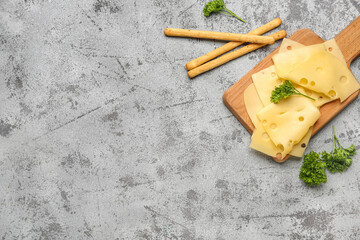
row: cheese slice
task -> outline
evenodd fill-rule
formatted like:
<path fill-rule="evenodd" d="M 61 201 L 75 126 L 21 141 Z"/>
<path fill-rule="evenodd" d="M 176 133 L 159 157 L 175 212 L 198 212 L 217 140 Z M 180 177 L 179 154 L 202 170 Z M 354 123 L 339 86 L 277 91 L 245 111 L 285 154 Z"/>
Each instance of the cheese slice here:
<path fill-rule="evenodd" d="M 324 47 L 325 47 L 326 51 L 332 54 L 338 58 L 343 64 L 347 65 L 346 61 L 340 49 L 337 44 L 335 39 L 331 39 L 323 43 Z"/>
<path fill-rule="evenodd" d="M 262 70 L 252 75 L 252 79 L 257 91 L 263 105 L 266 106 L 270 104 L 270 98 L 275 87 L 283 83 L 283 80 L 279 78 L 277 74 L 276 75 L 275 67 L 273 64 L 272 66 Z"/>
<path fill-rule="evenodd" d="M 257 128 L 255 128 L 253 134 L 251 138 L 250 148 L 251 148 L 272 157 L 277 157 L 277 154 L 281 152 L 281 150 L 275 146 L 275 145 L 272 141 L 267 133 L 264 128 L 261 125 Z"/>
<path fill-rule="evenodd" d="M 322 52 L 326 52 L 325 48 L 323 44 L 315 44 L 317 45 L 313 45 L 296 49 L 294 50 L 276 54 L 272 57 L 276 70 L 276 72 L 279 76 L 280 77 L 285 79 L 286 74 L 290 72 L 294 69 L 301 64 L 307 62 L 315 53 Z"/>
<path fill-rule="evenodd" d="M 244 101 L 247 112 L 252 122 L 256 129 L 260 124 L 256 114 L 264 107 L 261 101 L 254 85 L 255 84 L 251 84 L 245 89 L 244 94 Z"/>
<path fill-rule="evenodd" d="M 335 39 L 331 39 L 331 40 L 326 41 L 320 45 L 323 45 L 325 50 L 335 56 L 346 65 L 348 65 L 347 64 L 343 55 L 340 49 L 337 44 Z M 281 44 L 279 49 L 279 53 L 282 53 L 301 48 L 306 46 L 295 41 L 285 38 L 284 38 Z"/>
<path fill-rule="evenodd" d="M 318 108 L 327 103 L 331 101 L 333 101 L 333 99 L 329 97 L 324 94 L 313 91 L 310 90 L 302 87 L 296 84 L 294 84 L 294 87 L 302 93 L 316 100 L 313 101 L 314 106 L 318 107 Z"/>
<path fill-rule="evenodd" d="M 244 92 L 244 101 L 247 112 L 251 120 L 255 127 L 253 134 L 251 138 L 251 142 L 250 147 L 265 154 L 270 156 L 275 157 L 281 152 L 281 149 L 277 148 L 268 135 L 259 120 L 256 114 L 258 112 L 264 107 L 258 95 L 254 84 L 250 84 Z M 289 154 L 298 157 L 302 157 L 311 136 L 312 128 L 311 128 L 302 140 L 297 144 L 295 144 L 292 150 Z"/>
<path fill-rule="evenodd" d="M 297 49 L 306 46 L 295 41 L 285 38 L 284 38 L 281 44 L 279 49 L 279 53 L 281 53 Z"/>
<path fill-rule="evenodd" d="M 256 89 L 257 93 L 260 98 L 263 105 L 266 106 L 270 104 L 270 98 L 274 89 L 278 86 L 284 82 L 284 80 L 280 78 L 276 73 L 274 65 L 270 67 L 265 69 L 264 69 L 259 72 L 252 75 L 252 79 Z M 294 84 L 294 85 L 300 92 L 309 96 L 316 100 L 312 102 L 316 107 L 320 107 L 326 103 L 332 101 L 333 99 L 329 97 L 324 94 L 309 90 L 302 87 L 298 85 Z"/>
<path fill-rule="evenodd" d="M 331 98 L 334 99 L 340 98 L 342 102 L 354 92 L 360 88 L 359 84 L 348 68 L 335 56 L 325 51 L 314 53 L 305 63 L 297 65 L 297 67 L 288 73 L 283 75 L 282 77 L 298 84 L 304 87 L 317 92 L 322 93 Z"/>
<path fill-rule="evenodd" d="M 284 156 L 290 152 L 295 144 L 299 143 L 309 130 L 311 126 L 313 126 L 320 116 L 320 112 L 317 107 L 314 106 L 311 100 L 302 96 L 291 96 L 285 100 L 287 101 L 281 101 L 277 104 L 272 103 L 259 111 L 257 115 L 265 130 L 273 142 L 281 151 L 282 156 Z"/>
<path fill-rule="evenodd" d="M 308 145 L 308 143 L 311 137 L 313 127 L 310 127 L 310 128 L 306 134 L 300 142 L 294 145 L 292 151 L 291 149 L 290 155 L 297 157 L 302 157 Z"/>

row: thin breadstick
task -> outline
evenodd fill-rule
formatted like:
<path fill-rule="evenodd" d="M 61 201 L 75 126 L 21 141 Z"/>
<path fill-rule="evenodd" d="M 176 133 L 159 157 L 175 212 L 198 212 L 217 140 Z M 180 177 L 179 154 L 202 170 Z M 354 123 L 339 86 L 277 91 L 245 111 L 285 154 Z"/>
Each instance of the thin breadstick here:
<path fill-rule="evenodd" d="M 243 44 L 245 42 L 236 42 L 232 41 L 206 54 L 187 63 L 186 66 L 187 70 L 191 70 L 199 66 L 204 63 L 209 61 L 233 49 Z M 259 35 L 263 34 L 279 26 L 282 22 L 280 18 L 277 18 L 260 27 L 249 32 L 248 34 Z"/>
<path fill-rule="evenodd" d="M 210 31 L 194 30 L 184 29 L 170 28 L 166 28 L 164 31 L 165 35 L 169 36 L 186 37 L 199 38 L 214 39 L 218 40 L 235 41 L 249 42 L 253 43 L 266 44 L 273 44 L 275 40 L 271 37 L 260 36 L 256 35 L 244 34 L 231 33 L 217 32 Z"/>
<path fill-rule="evenodd" d="M 228 53 L 218 58 L 208 62 L 196 68 L 189 71 L 188 74 L 189 78 L 193 78 L 198 75 L 208 71 L 221 65 L 248 53 L 262 47 L 266 45 L 267 44 L 250 44 L 243 47 L 238 50 Z M 271 35 L 270 36 L 277 40 L 284 38 L 287 34 L 285 30 L 281 30 L 281 31 L 275 33 Z"/>

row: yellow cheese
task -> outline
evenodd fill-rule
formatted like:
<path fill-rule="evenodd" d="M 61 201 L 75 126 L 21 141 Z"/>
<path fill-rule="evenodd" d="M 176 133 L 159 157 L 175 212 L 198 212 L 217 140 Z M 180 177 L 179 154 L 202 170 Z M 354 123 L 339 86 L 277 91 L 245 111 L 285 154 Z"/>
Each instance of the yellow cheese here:
<path fill-rule="evenodd" d="M 315 44 L 317 45 L 313 45 L 296 49 L 282 53 L 275 54 L 272 58 L 278 75 L 281 78 L 285 78 L 285 75 L 290 72 L 294 69 L 299 65 L 303 63 L 308 61 L 314 54 L 320 52 L 324 52 L 325 48 L 323 44 Z"/>
<path fill-rule="evenodd" d="M 273 157 L 280 153 L 283 157 L 287 154 L 298 157 L 302 157 L 310 139 L 313 125 L 321 115 L 317 108 L 334 99 L 339 98 L 343 101 L 346 98 L 360 87 L 358 83 L 346 66 L 345 60 L 341 52 L 334 39 L 320 44 L 310 46 L 306 46 L 288 39 L 284 39 L 278 54 L 273 57 L 274 62 L 277 66 L 272 66 L 257 73 L 252 76 L 253 82 L 244 93 L 244 99 L 246 108 L 251 120 L 255 127 L 251 140 L 250 147 Z M 270 97 L 273 89 L 283 82 L 283 78 L 291 80 L 299 91 L 315 99 L 315 101 L 310 100 L 301 96 L 293 96 L 275 105 L 270 102 Z M 299 76 L 308 76 L 308 81 L 305 85 L 304 77 Z M 319 84 L 325 91 L 316 88 Z M 336 93 L 333 97 L 332 89 Z M 323 85 L 328 85 L 325 89 Z M 291 78 L 298 79 L 296 81 Z"/>
<path fill-rule="evenodd" d="M 306 46 L 295 41 L 285 38 L 284 38 L 281 44 L 279 49 L 279 53 L 281 53 L 297 49 Z"/>
<path fill-rule="evenodd" d="M 283 83 L 283 80 L 276 74 L 274 65 L 270 67 L 265 69 L 264 69 L 259 72 L 252 75 L 252 79 L 256 89 L 257 93 L 260 98 L 263 105 L 266 106 L 270 104 L 270 98 L 275 87 Z M 298 85 L 294 84 L 297 89 L 301 92 L 315 99 L 313 103 L 317 108 L 328 102 L 334 100 L 325 95 L 308 89 L 305 89 Z"/>
<path fill-rule="evenodd" d="M 300 142 L 293 146 L 293 148 L 290 153 L 290 155 L 297 157 L 302 157 L 308 145 L 308 143 L 311 137 L 313 127 L 310 127 L 310 128 L 306 134 Z"/>
<path fill-rule="evenodd" d="M 331 40 L 326 41 L 320 45 L 323 45 L 325 50 L 335 56 L 346 65 L 346 62 L 344 57 L 340 49 L 337 44 L 335 39 L 331 39 Z M 306 46 L 295 41 L 285 38 L 284 38 L 281 44 L 279 49 L 279 53 L 282 53 L 301 48 Z"/>
<path fill-rule="evenodd" d="M 278 152 L 279 153 L 282 151 L 276 147 L 266 132 L 264 128 L 261 125 L 257 127 L 259 128 L 255 128 L 253 134 L 251 138 L 251 142 L 250 147 L 251 148 L 272 157 L 276 157 Z"/>
<path fill-rule="evenodd" d="M 283 151 L 281 149 L 276 147 L 262 125 L 260 123 L 259 125 L 256 129 L 255 127 L 253 134 L 251 138 L 251 142 L 250 147 L 253 149 L 261 152 L 272 157 L 276 157 L 278 153 L 280 153 Z M 293 148 L 289 154 L 292 156 L 298 157 L 302 157 L 308 145 L 308 143 L 310 139 L 312 131 L 312 127 L 311 127 L 302 140 L 298 143 L 293 146 Z M 286 156 L 287 155 L 282 155 L 282 158 Z"/>
<path fill-rule="evenodd" d="M 318 108 L 314 106 L 311 100 L 302 96 L 291 96 L 285 100 L 287 101 L 281 101 L 277 104 L 272 103 L 258 112 L 257 115 L 265 130 L 273 142 L 281 151 L 282 156 L 284 156 L 292 150 L 294 144 L 299 143 L 308 131 L 310 127 L 314 125 L 320 115 Z"/>
<path fill-rule="evenodd" d="M 330 40 L 323 43 L 323 44 L 327 52 L 331 53 L 332 54 L 337 57 L 340 61 L 346 65 L 348 65 L 347 64 L 343 55 L 334 38 Z"/>
<path fill-rule="evenodd" d="M 359 84 L 350 71 L 337 57 L 325 51 L 314 53 L 305 63 L 297 65 L 297 67 L 288 73 L 282 76 L 282 77 L 311 90 L 322 93 L 333 99 L 339 98 L 342 102 L 354 92 L 360 88 Z"/>
<path fill-rule="evenodd" d="M 320 93 L 306 89 L 296 84 L 294 84 L 295 88 L 301 92 L 302 93 L 308 96 L 313 98 L 314 99 L 313 103 L 316 107 L 320 107 L 326 103 L 327 103 L 334 100 L 331 98 L 321 93 Z"/>
<path fill-rule="evenodd" d="M 276 73 L 274 65 L 270 67 L 262 70 L 252 75 L 252 79 L 255 86 L 258 94 L 264 106 L 266 106 L 270 104 L 270 98 L 275 87 L 283 83 L 283 82 L 278 76 Z"/>
<path fill-rule="evenodd" d="M 259 121 L 256 115 L 258 111 L 260 111 L 263 107 L 263 105 L 255 88 L 254 84 L 250 84 L 246 89 L 244 92 L 244 101 L 247 112 L 251 120 L 255 127 L 256 128 L 257 128 L 259 124 L 260 126 Z"/>
<path fill-rule="evenodd" d="M 281 149 L 277 148 L 273 142 L 272 142 L 256 115 L 256 113 L 262 109 L 263 105 L 259 97 L 255 88 L 254 84 L 250 84 L 244 92 L 244 101 L 247 112 L 251 120 L 255 127 L 253 134 L 251 138 L 251 142 L 250 147 L 256 150 L 266 154 L 270 156 L 275 157 L 281 152 Z M 290 155 L 298 157 L 302 157 L 303 154 L 308 144 L 311 134 L 311 128 L 305 136 L 298 144 L 294 145 L 293 149 L 290 153 Z"/>

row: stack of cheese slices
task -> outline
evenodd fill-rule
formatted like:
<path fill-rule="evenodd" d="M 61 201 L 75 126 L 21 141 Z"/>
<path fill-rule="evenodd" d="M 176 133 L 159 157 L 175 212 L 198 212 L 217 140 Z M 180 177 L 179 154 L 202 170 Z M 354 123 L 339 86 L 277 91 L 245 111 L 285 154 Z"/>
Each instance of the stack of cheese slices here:
<path fill-rule="evenodd" d="M 302 157 L 311 136 L 313 126 L 320 117 L 320 113 L 319 108 L 326 103 L 338 99 L 342 102 L 360 88 L 359 84 L 347 66 L 344 58 L 334 39 L 328 41 L 321 44 L 306 46 L 288 39 L 284 39 L 280 47 L 279 53 L 273 56 L 274 65 L 252 75 L 253 83 L 244 91 L 244 98 L 246 109 L 255 127 L 251 140 L 250 147 L 271 156 L 280 159 L 284 158 L 288 154 L 298 157 Z M 270 97 L 275 87 L 283 83 L 286 80 L 291 81 L 297 90 L 315 99 L 313 100 L 307 98 L 299 95 L 293 95 L 288 98 L 281 100 L 278 104 L 270 103 Z"/>

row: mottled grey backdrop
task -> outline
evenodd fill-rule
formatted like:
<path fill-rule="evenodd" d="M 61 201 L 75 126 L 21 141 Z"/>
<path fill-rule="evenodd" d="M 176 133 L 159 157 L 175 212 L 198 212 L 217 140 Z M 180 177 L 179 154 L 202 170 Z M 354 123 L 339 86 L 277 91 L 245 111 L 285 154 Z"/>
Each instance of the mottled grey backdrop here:
<path fill-rule="evenodd" d="M 352 167 L 344 174 L 328 174 L 328 183 L 319 188 L 308 188 L 298 178 L 301 161 L 293 158 L 282 164 L 277 164 L 268 157 L 249 149 L 250 135 L 222 103 L 222 94 L 280 43 L 260 49 L 192 80 L 188 79 L 184 66 L 189 61 L 223 44 L 216 41 L 190 39 L 168 38 L 162 34 L 165 27 L 174 27 L 244 33 L 280 16 L 284 24 L 278 29 L 286 29 L 290 35 L 300 28 L 310 28 L 326 40 L 331 38 L 359 15 L 360 4 L 359 0 L 317 1 L 291 1 L 227 0 L 227 6 L 249 22 L 245 24 L 225 15 L 213 15 L 206 19 L 201 13 L 205 0 L 136 0 L 0 0 L 0 238 L 4 240 L 13 239 L 299 239 L 360 239 L 360 155 L 356 156 Z M 307 151 L 331 150 L 331 125 L 335 124 L 341 140 L 345 146 L 353 143 L 360 149 L 360 111 L 359 98 L 313 138 Z M 360 59 L 351 65 L 355 76 L 360 80 Z"/>

